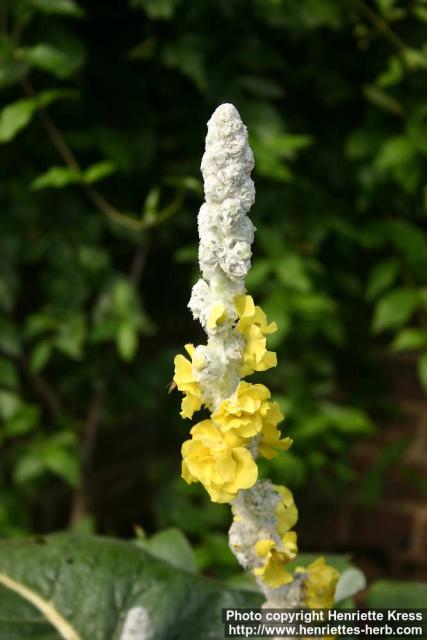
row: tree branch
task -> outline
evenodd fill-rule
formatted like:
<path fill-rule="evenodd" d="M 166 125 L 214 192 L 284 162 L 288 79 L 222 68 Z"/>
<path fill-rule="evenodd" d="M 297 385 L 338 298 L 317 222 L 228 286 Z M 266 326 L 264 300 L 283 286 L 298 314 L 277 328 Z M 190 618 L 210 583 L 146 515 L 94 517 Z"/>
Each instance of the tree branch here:
<path fill-rule="evenodd" d="M 57 415 L 63 412 L 62 402 L 59 396 L 55 391 L 50 384 L 42 375 L 34 373 L 31 369 L 24 355 L 14 355 L 3 349 L 0 349 L 0 356 L 8 359 L 14 362 L 31 382 L 36 392 L 44 402 L 46 406 L 52 415 Z"/>
<path fill-rule="evenodd" d="M 391 28 L 385 19 L 374 11 L 364 0 L 351 0 L 356 7 L 356 8 L 371 24 L 377 31 L 383 35 L 402 56 L 404 61 L 405 61 L 404 55 L 407 49 L 407 45 L 405 43 Z"/>
<path fill-rule="evenodd" d="M 113 222 L 119 224 L 137 232 L 141 232 L 157 226 L 171 217 L 180 210 L 184 200 L 184 194 L 183 190 L 178 190 L 174 199 L 155 216 L 151 218 L 140 220 L 121 211 L 109 202 L 96 188 L 82 181 L 80 185 L 94 206 L 104 215 Z M 46 131 L 52 143 L 67 166 L 81 174 L 82 169 L 75 155 L 67 143 L 62 133 L 57 127 L 43 106 L 39 105 L 37 109 L 40 120 Z M 30 97 L 34 97 L 37 93 L 29 80 L 24 80 L 22 84 L 25 94 Z"/>

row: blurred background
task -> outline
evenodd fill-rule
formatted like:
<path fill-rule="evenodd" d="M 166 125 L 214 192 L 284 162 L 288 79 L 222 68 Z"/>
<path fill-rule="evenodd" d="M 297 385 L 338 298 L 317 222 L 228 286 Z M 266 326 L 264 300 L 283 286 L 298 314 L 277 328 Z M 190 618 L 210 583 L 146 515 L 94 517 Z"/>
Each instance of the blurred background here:
<path fill-rule="evenodd" d="M 136 0 L 99 2 L 71 0 L 0 0 L 0 421 L 0 536 L 11 537 L 69 528 L 125 537 L 177 527 L 193 544 L 199 567 L 207 574 L 225 578 L 239 570 L 224 537 L 230 521 L 229 506 L 211 504 L 200 485 L 187 486 L 180 478 L 180 447 L 190 427 L 179 418 L 179 393 L 167 391 L 173 374 L 173 358 L 185 343 L 205 340 L 186 306 L 198 272 L 196 215 L 203 199 L 200 169 L 207 119 L 222 101 L 234 102 L 248 128 L 256 160 L 257 199 L 250 216 L 258 229 L 247 289 L 280 326 L 269 345 L 278 352 L 279 367 L 261 376 L 285 410 L 284 432 L 296 440 L 291 451 L 261 466 L 263 474 L 293 489 L 300 509 L 299 540 L 304 551 L 350 552 L 369 577 L 427 578 L 427 73 L 427 0 Z"/>

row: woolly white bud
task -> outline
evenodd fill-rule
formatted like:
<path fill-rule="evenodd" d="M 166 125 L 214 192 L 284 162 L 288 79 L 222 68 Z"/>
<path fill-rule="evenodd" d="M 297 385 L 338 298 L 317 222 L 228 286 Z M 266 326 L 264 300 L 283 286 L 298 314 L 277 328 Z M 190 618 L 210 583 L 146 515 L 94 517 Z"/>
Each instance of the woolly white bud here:
<path fill-rule="evenodd" d="M 215 278 L 215 275 L 224 275 L 233 280 L 243 280 L 250 268 L 251 246 L 254 238 L 254 227 L 246 215 L 255 200 L 255 189 L 250 173 L 254 165 L 253 155 L 248 143 L 247 130 L 234 106 L 230 104 L 222 104 L 213 114 L 208 124 L 208 132 L 206 138 L 206 149 L 201 165 L 204 183 L 206 202 L 202 207 L 199 214 L 200 249 L 199 254 L 200 268 L 206 279 Z"/>
<path fill-rule="evenodd" d="M 234 299 L 238 295 L 245 292 L 244 281 L 251 264 L 251 245 L 254 239 L 254 226 L 246 214 L 254 202 L 255 190 L 250 174 L 254 164 L 253 153 L 249 146 L 247 130 L 234 106 L 230 104 L 223 104 L 217 108 L 208 123 L 205 153 L 201 163 L 206 201 L 201 207 L 198 215 L 199 245 L 199 263 L 203 278 L 194 285 L 189 305 L 194 317 L 199 320 L 208 336 L 208 345 L 198 350 L 198 362 L 203 361 L 204 367 L 194 368 L 194 375 L 200 384 L 203 401 L 212 410 L 234 391 L 240 380 L 239 372 L 243 359 L 243 339 L 235 327 L 237 316 Z"/>

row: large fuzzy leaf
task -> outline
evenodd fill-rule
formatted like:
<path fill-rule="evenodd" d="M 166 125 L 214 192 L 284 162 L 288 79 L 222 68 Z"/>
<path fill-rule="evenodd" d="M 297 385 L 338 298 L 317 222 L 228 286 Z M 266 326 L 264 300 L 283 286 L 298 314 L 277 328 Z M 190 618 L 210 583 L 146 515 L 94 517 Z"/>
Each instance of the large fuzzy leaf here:
<path fill-rule="evenodd" d="M 216 639 L 224 636 L 220 610 L 224 607 L 240 607 L 261 606 L 261 596 L 255 593 L 234 589 L 184 570 L 179 569 L 151 555 L 133 543 L 105 538 L 67 534 L 56 535 L 24 541 L 3 542 L 0 546 L 0 640 L 112 640 L 127 640 L 131 638 L 158 640 L 185 640 Z"/>

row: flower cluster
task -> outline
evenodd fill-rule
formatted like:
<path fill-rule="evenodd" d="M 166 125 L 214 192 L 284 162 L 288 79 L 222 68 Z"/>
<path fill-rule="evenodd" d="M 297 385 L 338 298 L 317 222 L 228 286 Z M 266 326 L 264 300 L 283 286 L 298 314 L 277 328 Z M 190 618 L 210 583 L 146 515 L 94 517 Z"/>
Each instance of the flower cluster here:
<path fill-rule="evenodd" d="M 255 484 L 258 474 L 258 468 L 249 451 L 243 445 L 243 440 L 237 435 L 231 432 L 223 432 L 216 427 L 212 420 L 204 420 L 193 427 L 191 431 L 192 439 L 185 442 L 182 447 L 183 462 L 182 467 L 182 477 L 189 483 L 200 481 L 205 487 L 213 502 L 230 502 L 241 489 L 247 489 Z"/>
<path fill-rule="evenodd" d="M 286 450 L 293 443 L 289 437 L 281 439 L 280 432 L 277 425 L 283 418 L 277 403 L 269 401 L 270 391 L 262 384 L 252 384 L 242 381 L 232 395 L 221 403 L 210 419 L 198 423 L 191 430 L 191 440 L 187 440 L 182 446 L 183 464 L 183 477 L 188 483 L 199 481 L 204 485 L 213 502 L 231 502 L 240 490 L 250 488 L 255 484 L 258 474 L 257 466 L 252 455 L 247 447 L 252 444 L 257 446 L 259 454 L 269 459 L 277 454 L 278 449 Z M 191 363 L 182 356 L 177 356 L 175 377 L 177 385 L 180 389 L 197 383 L 193 381 Z M 183 403 L 186 407 L 191 403 L 191 409 L 200 403 L 200 396 L 195 396 L 194 385 L 187 390 Z"/>
<path fill-rule="evenodd" d="M 297 537 L 293 528 L 298 520 L 298 512 L 290 489 L 258 478 L 257 457 L 270 459 L 291 447 L 292 438 L 282 436 L 278 425 L 284 419 L 279 404 L 271 399 L 271 393 L 265 385 L 244 380 L 248 376 L 277 366 L 277 354 L 267 349 L 268 336 L 278 330 L 275 322 L 269 322 L 265 313 L 245 291 L 244 279 L 250 267 L 251 249 L 255 229 L 247 214 L 254 201 L 255 190 L 250 174 L 254 164 L 246 128 L 233 105 L 224 104 L 217 109 L 208 124 L 206 147 L 201 166 L 204 181 L 205 199 L 198 216 L 200 269 L 203 277 L 194 285 L 189 305 L 195 319 L 199 320 L 207 335 L 207 345 L 185 345 L 189 358 L 180 354 L 175 357 L 174 383 L 183 394 L 180 416 L 190 419 L 202 408 L 210 415 L 191 428 L 190 438 L 182 444 L 182 476 L 187 483 L 201 482 L 213 502 L 232 504 L 233 520 L 229 533 L 230 547 L 242 566 L 253 573 L 271 605 L 288 606 L 328 607 L 332 605 L 338 573 L 321 558 L 306 568 L 299 568 L 292 574 L 287 565 L 298 554 Z"/>
<path fill-rule="evenodd" d="M 333 607 L 335 590 L 339 577 L 339 572 L 333 567 L 327 564 L 324 558 L 321 557 L 317 559 L 306 568 L 296 568 L 296 574 L 303 574 L 305 578 L 303 595 L 304 603 L 307 607 L 312 608 L 328 609 Z"/>

